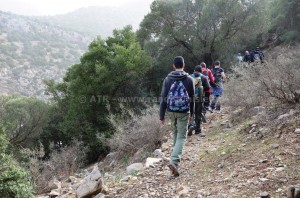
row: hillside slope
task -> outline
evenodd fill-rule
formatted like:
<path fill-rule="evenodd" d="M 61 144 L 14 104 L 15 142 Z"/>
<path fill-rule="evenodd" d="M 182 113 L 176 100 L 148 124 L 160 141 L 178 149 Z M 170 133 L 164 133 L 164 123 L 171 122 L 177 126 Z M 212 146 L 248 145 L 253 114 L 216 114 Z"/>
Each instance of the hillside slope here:
<path fill-rule="evenodd" d="M 150 9 L 150 3 L 154 0 L 146 0 L 144 1 L 137 1 L 129 3 L 119 7 L 102 7 L 98 6 L 81 8 L 72 12 L 62 15 L 51 16 L 43 17 L 35 17 L 40 21 L 46 22 L 50 24 L 54 24 L 58 26 L 66 28 L 72 31 L 77 31 L 89 35 L 93 37 L 100 36 L 103 38 L 112 35 L 113 29 L 120 29 L 127 25 L 132 25 L 134 29 L 138 28 L 139 24 Z"/>
<path fill-rule="evenodd" d="M 42 81 L 45 79 L 51 79 L 60 80 L 63 76 L 67 68 L 78 62 L 81 55 L 87 48 L 88 43 L 93 39 L 73 31 L 67 31 L 56 26 L 48 25 L 30 18 L 6 13 L 0 11 L 0 94 L 11 94 L 17 92 L 23 95 L 35 95 L 43 99 L 43 88 Z"/>

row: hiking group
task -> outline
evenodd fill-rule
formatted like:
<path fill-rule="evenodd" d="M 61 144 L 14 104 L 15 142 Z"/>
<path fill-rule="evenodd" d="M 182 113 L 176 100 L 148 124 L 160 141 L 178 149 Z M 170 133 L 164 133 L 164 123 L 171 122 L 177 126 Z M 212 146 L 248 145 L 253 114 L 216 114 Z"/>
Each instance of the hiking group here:
<path fill-rule="evenodd" d="M 183 148 L 187 135 L 190 136 L 195 129 L 195 134 L 200 134 L 201 136 L 205 136 L 201 129 L 201 123 L 206 122 L 204 114 L 208 111 L 213 112 L 214 110 L 221 111 L 219 103 L 219 99 L 222 95 L 223 89 L 223 82 L 226 78 L 223 68 L 221 68 L 220 61 L 215 61 L 212 70 L 208 69 L 204 62 L 196 66 L 192 75 L 190 75 L 184 71 L 185 65 L 183 56 L 176 56 L 173 62 L 173 67 L 175 71 L 170 72 L 164 80 L 161 93 L 160 114 L 161 125 L 165 123 L 165 117 L 166 111 L 170 120 L 173 134 L 173 147 L 171 155 L 171 160 L 168 166 L 173 174 L 175 176 L 179 176 L 178 167 Z M 210 95 L 213 94 L 213 99 L 210 103 Z"/>
<path fill-rule="evenodd" d="M 256 49 L 252 49 L 249 53 L 249 51 L 245 51 L 245 53 L 243 57 L 240 52 L 239 54 L 238 52 L 237 59 L 237 60 L 239 63 L 244 62 L 248 63 L 259 62 L 259 60 L 262 64 L 263 62 L 264 54 L 260 49 L 258 46 Z"/>

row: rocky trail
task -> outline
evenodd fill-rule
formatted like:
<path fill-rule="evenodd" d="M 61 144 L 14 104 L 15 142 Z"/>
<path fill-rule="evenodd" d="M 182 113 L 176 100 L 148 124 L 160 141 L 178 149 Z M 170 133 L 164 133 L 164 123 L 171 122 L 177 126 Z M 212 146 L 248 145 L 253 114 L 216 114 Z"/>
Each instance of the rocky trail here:
<path fill-rule="evenodd" d="M 156 197 L 191 197 L 195 198 L 208 197 L 212 198 L 267 197 L 280 197 L 296 198 L 300 197 L 300 140 L 299 127 L 293 125 L 289 130 L 284 124 L 279 126 L 275 129 L 260 127 L 253 118 L 237 125 L 231 123 L 228 110 L 224 109 L 221 114 L 216 113 L 208 114 L 208 123 L 203 125 L 206 138 L 195 135 L 188 137 L 183 153 L 179 169 L 180 177 L 172 176 L 167 166 L 171 148 L 171 135 L 163 145 L 161 149 L 154 152 L 153 157 L 148 159 L 146 163 L 137 163 L 127 167 L 127 174 L 105 173 L 100 173 L 97 166 L 84 180 L 72 176 L 67 183 L 58 185 L 47 197 L 59 197 L 70 198 L 80 194 L 79 189 L 85 191 L 81 197 L 131 197 L 145 198 Z M 94 184 L 87 184 L 92 177 L 96 177 Z"/>

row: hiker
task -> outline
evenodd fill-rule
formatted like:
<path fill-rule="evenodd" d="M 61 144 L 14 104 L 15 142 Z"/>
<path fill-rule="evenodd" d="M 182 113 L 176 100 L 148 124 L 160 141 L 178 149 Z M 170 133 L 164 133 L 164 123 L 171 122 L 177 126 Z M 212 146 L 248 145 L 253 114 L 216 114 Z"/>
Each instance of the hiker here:
<path fill-rule="evenodd" d="M 259 47 L 258 46 L 254 52 L 253 51 L 254 55 L 254 59 L 258 60 L 259 59 L 261 63 L 263 63 L 263 59 L 264 55 L 262 51 L 261 51 Z"/>
<path fill-rule="evenodd" d="M 201 74 L 202 70 L 202 67 L 199 65 L 197 65 L 194 70 L 193 74 L 190 76 L 194 79 L 195 97 L 194 95 L 195 103 L 194 116 L 194 120 L 189 123 L 188 128 L 188 136 L 191 136 L 193 131 L 194 130 L 195 130 L 195 134 L 201 134 L 202 137 L 206 136 L 202 133 L 201 125 L 202 119 L 203 104 L 204 92 L 204 91 L 208 91 L 210 88 L 210 86 L 208 80 L 205 76 Z"/>
<path fill-rule="evenodd" d="M 160 118 L 161 124 L 165 124 L 165 113 L 167 109 L 168 115 L 171 121 L 171 125 L 173 133 L 173 148 L 171 156 L 171 161 L 168 166 L 173 174 L 175 176 L 179 176 L 178 167 L 183 148 L 186 138 L 187 127 L 188 121 L 192 120 L 193 113 L 194 109 L 194 90 L 193 79 L 183 70 L 185 66 L 184 60 L 182 56 L 178 56 L 174 58 L 173 65 L 174 71 L 170 72 L 164 80 L 161 94 L 160 113 Z"/>
<path fill-rule="evenodd" d="M 214 86 L 212 86 L 212 94 L 214 97 L 213 101 L 211 102 L 210 109 L 212 112 L 216 107 L 217 104 L 217 109 L 220 113 L 221 111 L 219 102 L 219 98 L 222 96 L 223 88 L 223 79 L 224 81 L 226 80 L 226 76 L 225 75 L 224 70 L 220 65 L 220 61 L 215 61 L 214 63 L 214 67 L 212 70 L 213 75 L 215 79 L 214 84 Z"/>
<path fill-rule="evenodd" d="M 242 57 L 241 53 L 238 53 L 236 57 L 237 62 L 239 63 L 243 62 L 243 55 Z"/>
<path fill-rule="evenodd" d="M 215 80 L 213 75 L 210 69 L 207 68 L 206 63 L 202 62 L 200 65 L 202 68 L 202 74 L 207 78 L 209 83 L 209 87 L 213 84 Z M 204 114 L 205 114 L 209 107 L 210 102 L 211 88 L 207 89 L 209 90 L 204 90 L 204 108 L 203 110 Z"/>
<path fill-rule="evenodd" d="M 251 57 L 251 53 L 250 55 L 249 51 L 245 51 L 245 56 L 244 54 L 243 62 L 249 62 L 247 63 L 254 62 L 250 60 L 253 59 Z"/>

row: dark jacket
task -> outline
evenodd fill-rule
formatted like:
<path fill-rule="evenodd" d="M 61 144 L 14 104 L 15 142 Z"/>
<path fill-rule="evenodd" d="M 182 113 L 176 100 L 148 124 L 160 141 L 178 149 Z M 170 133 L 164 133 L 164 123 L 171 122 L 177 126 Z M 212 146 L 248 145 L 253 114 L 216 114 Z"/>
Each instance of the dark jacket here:
<path fill-rule="evenodd" d="M 165 114 L 167 107 L 167 96 L 169 92 L 171 86 L 175 80 L 181 80 L 183 83 L 186 89 L 191 100 L 190 105 L 190 116 L 192 116 L 194 112 L 193 113 L 194 107 L 194 89 L 193 80 L 186 72 L 182 71 L 172 71 L 174 72 L 170 72 L 166 78 L 164 80 L 161 94 L 160 111 L 160 120 L 164 120 Z"/>
<path fill-rule="evenodd" d="M 201 77 L 202 84 L 204 92 L 209 91 L 210 87 L 209 83 L 207 78 L 202 74 Z M 200 73 L 196 72 L 193 73 L 195 77 L 199 77 L 200 75 Z"/>

